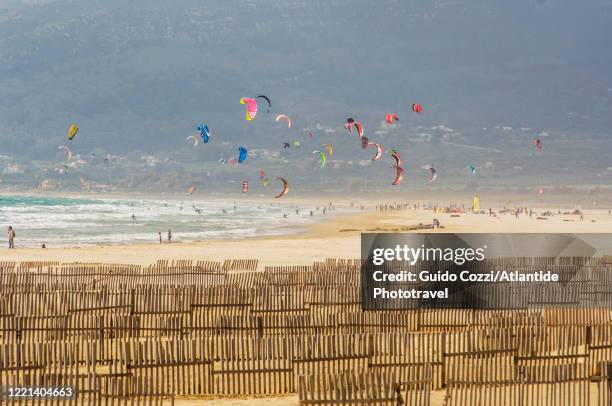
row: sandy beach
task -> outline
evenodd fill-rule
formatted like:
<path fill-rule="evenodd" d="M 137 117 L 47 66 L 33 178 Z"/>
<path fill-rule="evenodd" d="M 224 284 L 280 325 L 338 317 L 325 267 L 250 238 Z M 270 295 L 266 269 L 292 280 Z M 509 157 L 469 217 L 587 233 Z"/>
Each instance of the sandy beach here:
<path fill-rule="evenodd" d="M 549 0 L 475 2 L 331 1 L 259 1 L 255 2 L 0 0 L 0 125 L 0 404 L 67 404 L 185 406 L 333 406 L 612 405 L 612 74 L 612 0 L 581 2 Z"/>
<path fill-rule="evenodd" d="M 330 216 L 318 223 L 306 226 L 306 230 L 286 236 L 260 237 L 241 239 L 229 239 L 176 243 L 130 244 L 64 248 L 19 248 L 19 238 L 16 239 L 17 250 L 1 249 L 2 260 L 15 261 L 44 261 L 125 263 L 146 265 L 161 259 L 222 260 L 229 258 L 259 259 L 259 266 L 310 264 L 328 257 L 343 258 L 358 258 L 360 254 L 360 234 L 366 232 L 445 232 L 514 233 L 601 233 L 612 232 L 612 217 L 607 210 L 583 210 L 584 220 L 578 215 L 568 214 L 540 217 L 535 214 L 531 217 L 521 214 L 517 220 L 514 214 L 509 213 L 493 217 L 486 214 L 460 213 L 435 213 L 431 210 L 409 209 L 381 212 L 368 209 L 354 213 Z M 430 226 L 434 218 L 438 219 L 441 225 L 440 229 L 422 228 Z M 541 213 L 547 209 L 537 209 Z"/>
<path fill-rule="evenodd" d="M 257 259 L 259 268 L 276 265 L 308 265 L 326 258 L 358 258 L 360 254 L 360 234 L 370 232 L 388 232 L 393 233 L 414 232 L 545 233 L 601 233 L 612 232 L 612 217 L 607 210 L 583 210 L 583 219 L 577 214 L 558 214 L 558 209 L 554 210 L 555 215 L 542 217 L 537 215 L 529 216 L 522 213 L 517 220 L 513 212 L 495 216 L 487 214 L 459 213 L 436 213 L 432 210 L 416 209 L 405 209 L 382 212 L 369 208 L 354 213 L 328 216 L 318 223 L 310 225 L 303 231 L 286 236 L 264 237 L 202 241 L 197 242 L 109 245 L 90 247 L 54 248 L 20 248 L 17 239 L 17 250 L 2 249 L 0 256 L 1 261 L 43 261 L 150 264 L 159 259 L 222 260 L 229 259 Z M 220 406 L 273 405 L 299 405 L 298 395 L 275 397 L 242 397 L 194 399 L 177 397 L 175 404 L 185 406 L 216 405 Z M 431 391 L 431 405 L 443 405 L 446 392 L 442 390 Z M 431 229 L 433 218 L 440 220 L 441 228 Z M 598 389 L 592 384 L 590 390 L 594 392 Z M 539 213 L 547 210 L 538 208 Z M 567 213 L 573 210 L 560 210 Z"/>

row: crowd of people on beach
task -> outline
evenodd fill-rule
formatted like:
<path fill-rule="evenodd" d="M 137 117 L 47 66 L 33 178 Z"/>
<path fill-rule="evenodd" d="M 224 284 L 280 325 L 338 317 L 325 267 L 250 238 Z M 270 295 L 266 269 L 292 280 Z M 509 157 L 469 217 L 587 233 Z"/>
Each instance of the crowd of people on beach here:
<path fill-rule="evenodd" d="M 391 204 L 386 204 L 376 205 L 375 209 L 377 212 L 381 212 L 396 211 L 407 209 L 411 207 L 410 203 L 395 203 Z M 414 209 L 416 209 L 416 205 L 415 204 Z"/>
<path fill-rule="evenodd" d="M 548 210 L 538 213 L 529 207 L 523 206 L 515 208 L 501 207 L 497 210 L 488 207 L 487 212 L 481 211 L 477 212 L 470 208 L 456 205 L 438 206 L 430 204 L 405 202 L 395 202 L 385 204 L 377 204 L 374 208 L 376 212 L 391 212 L 405 210 L 430 210 L 434 213 L 450 213 L 452 217 L 462 213 L 472 212 L 476 214 L 487 214 L 491 217 L 499 218 L 503 215 L 513 215 L 518 221 L 522 216 L 532 218 L 535 214 L 537 220 L 544 220 L 549 217 L 565 215 L 573 215 L 578 216 L 580 223 L 585 221 L 584 213 L 580 210 L 566 211 L 558 210 L 555 212 Z M 328 204 L 316 207 L 308 212 L 310 217 L 314 217 L 316 212 L 324 215 L 337 209 L 331 201 Z M 15 249 L 15 244 L 16 233 L 13 226 L 8 226 L 7 233 L 8 249 Z M 171 227 L 167 232 L 165 241 L 161 231 L 158 232 L 158 239 L 160 245 L 165 242 L 172 243 L 174 237 Z M 433 218 L 430 228 L 442 228 L 438 218 Z M 302 208 L 296 205 L 292 205 L 289 209 L 294 210 L 296 216 L 300 215 Z M 282 215 L 285 219 L 289 218 L 290 212 L 283 210 Z M 358 207 L 362 210 L 368 209 L 363 204 Z M 131 220 L 136 222 L 136 216 L 132 213 Z M 47 248 L 46 243 L 42 243 L 41 248 Z M 227 209 L 222 209 L 223 214 L 227 213 Z M 350 207 L 355 207 L 355 203 L 350 203 Z M 608 215 L 612 215 L 612 210 L 608 210 Z M 235 201 L 232 209 L 236 209 Z"/>

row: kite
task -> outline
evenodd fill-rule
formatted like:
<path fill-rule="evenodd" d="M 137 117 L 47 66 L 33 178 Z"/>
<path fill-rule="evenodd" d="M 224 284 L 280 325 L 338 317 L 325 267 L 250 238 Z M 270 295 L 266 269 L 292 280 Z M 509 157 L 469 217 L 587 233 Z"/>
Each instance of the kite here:
<path fill-rule="evenodd" d="M 259 179 L 262 180 L 264 179 L 266 175 L 264 171 L 262 170 L 260 170 L 259 173 Z"/>
<path fill-rule="evenodd" d="M 69 147 L 65 146 L 58 146 L 58 149 L 64 149 L 67 155 L 66 160 L 66 162 L 69 162 L 70 161 L 72 157 L 72 153 Z"/>
<path fill-rule="evenodd" d="M 542 149 L 543 145 L 542 141 L 540 139 L 536 139 L 535 141 L 534 139 L 534 143 L 535 147 L 539 150 Z"/>
<path fill-rule="evenodd" d="M 399 121 L 399 118 L 397 114 L 387 114 L 386 117 L 386 121 L 389 125 L 393 125 L 394 123 L 394 121 Z"/>
<path fill-rule="evenodd" d="M 67 136 L 68 140 L 72 140 L 76 135 L 79 129 L 78 128 L 76 124 L 71 124 L 69 127 L 67 134 Z"/>
<path fill-rule="evenodd" d="M 196 188 L 195 186 L 191 186 L 187 191 L 188 194 L 191 195 L 195 192 Z"/>
<path fill-rule="evenodd" d="M 383 150 L 382 146 L 380 144 L 376 143 L 368 143 L 368 147 L 371 146 L 375 146 L 377 151 L 376 154 L 372 160 L 374 161 L 378 160 L 382 156 Z"/>
<path fill-rule="evenodd" d="M 227 160 L 225 158 L 221 158 L 217 161 L 223 164 L 227 164 Z"/>
<path fill-rule="evenodd" d="M 286 142 L 283 143 L 283 148 L 285 149 L 290 148 L 290 144 Z"/>
<path fill-rule="evenodd" d="M 235 167 L 238 165 L 238 160 L 235 159 L 235 158 L 231 158 L 233 159 L 230 159 L 229 163 Z"/>
<path fill-rule="evenodd" d="M 355 126 L 357 129 L 359 137 L 363 137 L 364 132 L 362 123 L 360 122 L 355 122 Z"/>
<path fill-rule="evenodd" d="M 367 137 L 363 137 L 361 138 L 362 144 L 362 149 L 366 149 L 368 147 L 369 139 Z"/>
<path fill-rule="evenodd" d="M 247 121 L 252 121 L 255 117 L 257 113 L 257 102 L 255 99 L 242 97 L 240 100 L 240 104 L 246 105 L 246 109 L 247 109 L 245 117 Z"/>
<path fill-rule="evenodd" d="M 247 149 L 243 147 L 239 147 L 239 150 L 238 163 L 242 163 L 247 159 L 248 153 Z"/>
<path fill-rule="evenodd" d="M 278 122 L 282 119 L 285 119 L 287 122 L 287 128 L 291 128 L 291 119 L 287 116 L 283 114 L 281 114 L 276 117 L 275 121 Z"/>
<path fill-rule="evenodd" d="M 242 185 L 242 193 L 247 193 L 248 191 L 248 186 L 249 188 L 248 182 L 247 180 L 243 180 Z"/>
<path fill-rule="evenodd" d="M 362 136 L 363 138 L 363 124 L 361 124 L 361 121 L 355 121 L 355 119 L 351 117 L 350 117 L 346 119 L 346 123 L 344 124 L 344 128 L 346 128 L 349 132 L 353 132 L 353 127 L 357 127 L 357 133 L 361 139 Z"/>
<path fill-rule="evenodd" d="M 277 177 L 277 179 L 282 181 L 283 183 L 283 189 L 280 194 L 279 194 L 274 198 L 279 198 L 284 196 L 285 195 L 289 192 L 289 183 L 285 179 L 281 177 Z"/>
<path fill-rule="evenodd" d="M 255 97 L 255 99 L 261 98 L 265 99 L 268 103 L 268 113 L 270 112 L 271 106 L 271 102 L 269 98 L 267 96 L 263 95 L 258 95 L 260 96 Z"/>
<path fill-rule="evenodd" d="M 351 117 L 350 117 L 346 119 L 346 123 L 344 124 L 344 128 L 350 132 L 352 131 L 352 128 L 355 122 L 355 120 Z"/>
<path fill-rule="evenodd" d="M 476 174 L 477 168 L 476 166 L 472 165 L 470 165 L 471 174 L 474 175 Z"/>
<path fill-rule="evenodd" d="M 187 137 L 186 136 L 186 141 L 190 141 L 190 139 L 193 143 L 193 145 L 195 148 L 198 144 L 198 139 L 196 135 L 192 135 Z"/>
<path fill-rule="evenodd" d="M 420 114 L 422 111 L 422 106 L 419 104 L 412 104 L 412 111 L 418 114 Z"/>
<path fill-rule="evenodd" d="M 348 117 L 344 126 L 344 128 L 350 132 L 352 132 L 353 127 L 356 127 L 358 132 L 359 137 L 363 137 L 364 132 L 362 123 L 359 121 L 355 121 L 352 117 Z"/>
<path fill-rule="evenodd" d="M 480 201 L 478 197 L 479 196 L 474 195 L 473 200 L 473 212 L 480 212 L 481 210 L 480 205 Z"/>
<path fill-rule="evenodd" d="M 326 162 L 326 156 L 325 152 L 316 150 L 312 152 L 314 153 L 312 154 L 319 154 L 320 157 L 319 162 L 321 168 L 323 168 L 325 166 Z"/>
<path fill-rule="evenodd" d="M 402 182 L 404 174 L 404 169 L 399 166 L 394 166 L 394 167 L 396 170 L 396 177 L 392 183 L 392 185 L 398 185 Z"/>
<path fill-rule="evenodd" d="M 262 183 L 263 187 L 267 187 L 269 185 L 270 181 L 269 179 L 264 179 Z"/>
<path fill-rule="evenodd" d="M 210 135 L 209 127 L 207 125 L 203 124 L 199 124 L 197 127 L 197 131 L 198 131 L 201 133 L 199 134 L 202 139 L 203 142 L 206 143 L 209 141 Z"/>
<path fill-rule="evenodd" d="M 428 169 L 430 173 L 429 178 L 429 182 L 432 182 L 436 180 L 437 176 L 437 170 L 432 167 L 428 168 Z"/>
<path fill-rule="evenodd" d="M 308 131 L 308 137 L 312 139 L 314 136 L 312 132 L 310 131 Z"/>
<path fill-rule="evenodd" d="M 301 144 L 300 143 L 298 140 L 296 140 L 293 142 L 293 146 L 296 147 L 300 147 Z"/>
<path fill-rule="evenodd" d="M 329 156 L 333 156 L 333 148 L 331 144 L 322 144 L 323 147 L 326 147 L 328 152 Z"/>
<path fill-rule="evenodd" d="M 396 166 L 400 167 L 402 164 L 401 157 L 399 153 L 399 152 L 394 149 L 393 148 L 390 152 L 391 156 L 395 159 L 396 163 Z"/>

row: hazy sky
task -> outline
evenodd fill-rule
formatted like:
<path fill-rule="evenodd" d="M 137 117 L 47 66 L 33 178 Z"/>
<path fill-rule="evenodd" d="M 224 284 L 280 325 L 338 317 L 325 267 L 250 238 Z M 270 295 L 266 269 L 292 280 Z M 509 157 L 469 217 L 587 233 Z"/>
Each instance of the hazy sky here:
<path fill-rule="evenodd" d="M 610 129 L 612 122 L 612 1 L 519 0 L 395 1 L 346 0 L 262 1 L 70 0 L 24 1 L 0 1 L 0 154 L 40 160 L 56 159 L 56 146 L 64 140 L 66 126 L 75 121 L 81 128 L 75 152 L 136 153 L 171 156 L 189 153 L 183 141 L 199 121 L 213 126 L 217 142 L 202 159 L 214 161 L 226 150 L 246 143 L 250 148 L 275 149 L 287 137 L 269 117 L 245 124 L 239 97 L 266 94 L 273 100 L 273 112 L 291 114 L 296 129 L 322 127 L 340 130 L 345 117 L 355 116 L 364 121 L 372 139 L 386 113 L 399 112 L 402 128 L 381 139 L 396 148 L 420 149 L 418 166 L 436 160 L 462 169 L 468 163 L 452 144 L 491 148 L 518 155 L 516 161 L 529 160 L 530 148 L 523 153 L 513 147 L 523 142 L 492 139 L 489 130 L 496 127 L 528 128 L 524 142 L 528 144 L 543 131 L 551 136 L 545 145 L 556 145 L 561 156 L 577 149 L 579 153 L 563 163 L 597 154 L 597 167 L 612 166 L 604 156 L 612 153 Z M 426 111 L 418 120 L 408 111 L 412 102 L 423 103 Z M 435 148 L 409 142 L 411 138 L 429 139 L 418 135 L 420 125 Z M 507 154 L 487 160 L 478 154 L 479 165 L 509 158 Z M 451 139 L 433 126 L 450 128 L 458 138 Z M 548 162 L 552 166 L 559 159 L 553 155 Z M 588 145 L 576 145 L 582 140 L 589 140 Z M 369 153 L 354 160 L 369 159 Z"/>

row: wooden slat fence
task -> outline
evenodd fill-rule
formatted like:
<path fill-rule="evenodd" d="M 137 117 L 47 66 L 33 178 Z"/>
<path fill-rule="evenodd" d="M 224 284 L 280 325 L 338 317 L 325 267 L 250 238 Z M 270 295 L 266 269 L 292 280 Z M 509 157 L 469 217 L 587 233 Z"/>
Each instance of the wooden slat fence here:
<path fill-rule="evenodd" d="M 460 310 L 426 309 L 362 311 L 360 294 L 360 260 L 331 258 L 305 266 L 266 267 L 259 272 L 257 260 L 234 259 L 225 261 L 161 260 L 149 266 L 115 264 L 42 262 L 0 262 L 0 382 L 11 384 L 67 384 L 79 389 L 83 404 L 171 404 L 175 397 L 268 396 L 298 393 L 301 405 L 344 404 L 429 404 L 432 391 L 445 391 L 447 405 L 498 404 L 536 405 L 569 404 L 610 404 L 612 372 L 612 307 L 584 308 L 550 307 L 510 310 Z M 612 265 L 599 259 L 565 258 L 499 258 L 482 266 L 509 269 L 555 269 L 563 275 L 576 275 L 578 281 L 612 282 Z M 584 299 L 601 293 L 584 289 Z"/>

